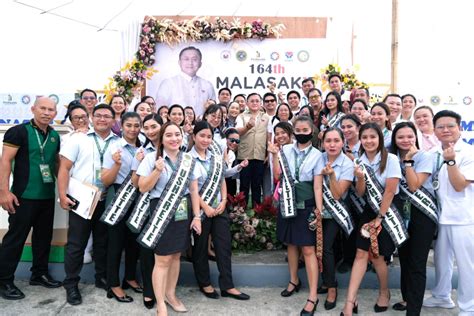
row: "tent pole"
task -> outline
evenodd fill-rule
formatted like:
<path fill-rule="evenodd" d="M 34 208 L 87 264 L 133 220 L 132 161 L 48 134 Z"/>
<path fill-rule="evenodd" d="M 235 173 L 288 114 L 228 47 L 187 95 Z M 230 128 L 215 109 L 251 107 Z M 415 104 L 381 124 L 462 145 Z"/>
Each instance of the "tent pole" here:
<path fill-rule="evenodd" d="M 392 31 L 391 54 L 391 80 L 390 89 L 391 93 L 396 93 L 398 89 L 398 0 L 392 0 Z"/>

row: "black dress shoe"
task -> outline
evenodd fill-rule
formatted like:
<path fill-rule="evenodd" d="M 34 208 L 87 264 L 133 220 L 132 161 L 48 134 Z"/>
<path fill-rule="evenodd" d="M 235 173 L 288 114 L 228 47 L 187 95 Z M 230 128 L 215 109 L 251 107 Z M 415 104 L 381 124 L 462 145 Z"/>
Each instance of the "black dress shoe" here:
<path fill-rule="evenodd" d="M 384 312 L 388 310 L 388 306 L 381 306 L 376 303 L 374 306 L 374 309 L 375 313 L 379 313 Z M 390 300 L 390 293 L 389 291 L 388 299 Z"/>
<path fill-rule="evenodd" d="M 11 300 L 17 300 L 25 298 L 25 297 L 24 293 L 20 290 L 12 283 L 10 284 L 4 284 L 0 285 L 0 294 L 4 299 Z"/>
<path fill-rule="evenodd" d="M 314 315 L 315 312 L 318 304 L 319 303 L 319 299 L 316 300 L 316 302 L 309 299 L 307 299 L 307 303 L 308 302 L 313 304 L 313 309 L 310 311 L 308 311 L 303 308 L 300 313 L 300 316 L 307 315 Z"/>
<path fill-rule="evenodd" d="M 240 294 L 233 294 L 228 292 L 224 290 L 221 290 L 221 296 L 224 297 L 228 297 L 233 298 L 239 300 L 249 300 L 250 298 L 250 296 L 246 294 L 241 292 Z"/>
<path fill-rule="evenodd" d="M 67 302 L 72 305 L 78 305 L 82 303 L 82 297 L 77 286 L 72 286 L 74 287 L 66 288 L 67 300 Z"/>
<path fill-rule="evenodd" d="M 143 288 L 139 285 L 138 287 L 134 287 L 128 283 L 128 281 L 124 279 L 122 282 L 122 289 L 127 289 L 131 288 L 135 293 L 143 293 Z"/>
<path fill-rule="evenodd" d="M 152 309 L 155 305 L 156 302 L 155 299 L 149 300 L 151 301 L 145 301 L 147 300 L 143 299 L 143 303 L 146 308 L 148 309 Z"/>
<path fill-rule="evenodd" d="M 399 311 L 406 311 L 407 308 L 408 307 L 400 302 L 397 303 L 392 306 L 393 311 L 394 310 Z"/>
<path fill-rule="evenodd" d="M 215 289 L 214 288 L 213 292 L 207 292 L 203 289 L 205 288 L 200 288 L 200 291 L 208 298 L 215 299 L 219 299 L 220 296 L 219 295 Z"/>
<path fill-rule="evenodd" d="M 107 298 L 115 298 L 118 302 L 123 303 L 128 303 L 133 302 L 133 298 L 127 295 L 125 295 L 122 297 L 117 296 L 112 290 L 113 289 L 109 289 L 107 292 Z"/>
<path fill-rule="evenodd" d="M 336 289 L 336 294 L 335 298 L 333 302 L 329 302 L 326 298 L 324 305 L 325 310 L 330 310 L 335 308 L 337 300 L 338 295 L 337 288 Z"/>
<path fill-rule="evenodd" d="M 32 276 L 29 282 L 30 285 L 37 286 L 37 285 L 42 286 L 46 288 L 57 288 L 61 286 L 62 286 L 62 282 L 55 280 L 48 274 L 43 274 L 45 275 L 37 276 Z"/>
<path fill-rule="evenodd" d="M 95 285 L 98 289 L 99 288 L 103 289 L 107 291 L 108 289 L 107 280 L 105 278 L 101 277 L 101 278 L 95 280 Z"/>
<path fill-rule="evenodd" d="M 298 284 L 294 284 L 294 283 L 290 281 L 289 284 L 293 285 L 293 290 L 289 291 L 286 289 L 285 289 L 281 292 L 281 296 L 284 297 L 289 297 L 295 293 L 293 292 L 299 292 L 300 288 L 301 288 L 302 284 L 300 280 L 298 280 Z"/>

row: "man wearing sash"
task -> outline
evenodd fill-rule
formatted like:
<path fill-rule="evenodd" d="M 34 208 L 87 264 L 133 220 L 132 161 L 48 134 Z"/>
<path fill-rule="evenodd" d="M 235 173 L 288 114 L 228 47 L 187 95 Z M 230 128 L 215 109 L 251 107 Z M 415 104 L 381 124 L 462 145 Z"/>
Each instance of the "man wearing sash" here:
<path fill-rule="evenodd" d="M 423 151 L 419 151 L 416 136 L 416 128 L 412 122 L 399 122 L 393 130 L 391 152 L 399 157 L 403 176 L 400 182 L 400 194 L 394 198 L 394 202 L 402 213 L 410 238 L 399 249 L 399 253 L 401 272 L 401 289 L 403 301 L 393 305 L 393 309 L 401 311 L 407 310 L 407 315 L 420 315 L 425 291 L 426 279 L 426 265 L 430 248 L 438 224 L 438 209 L 432 185 L 433 155 Z"/>
<path fill-rule="evenodd" d="M 335 274 L 336 265 L 333 247 L 340 230 L 344 231 L 345 235 L 349 236 L 354 229 L 354 224 L 351 215 L 346 207 L 342 202 L 345 197 L 348 190 L 352 183 L 354 175 L 353 171 L 354 169 L 352 160 L 342 152 L 344 145 L 344 139 L 341 129 L 330 127 L 323 132 L 322 145 L 325 150 L 318 162 L 316 166 L 317 173 L 323 177 L 323 210 L 322 214 L 323 222 L 323 270 L 322 275 L 323 283 L 322 288 L 328 290 L 328 296 L 325 302 L 324 306 L 326 310 L 331 310 L 336 306 L 337 294 L 337 282 Z"/>
<path fill-rule="evenodd" d="M 33 261 L 31 270 L 32 274 L 30 285 L 39 285 L 49 288 L 60 287 L 61 283 L 52 279 L 48 272 L 48 261 L 53 231 L 55 187 L 54 183 L 60 145 L 59 134 L 48 125 L 56 115 L 56 105 L 53 100 L 46 97 L 38 97 L 31 109 L 34 117 L 30 122 L 11 127 L 4 135 L 4 143 L 0 167 L 0 206 L 9 213 L 9 228 L 3 239 L 0 248 L 0 294 L 4 299 L 13 300 L 23 299 L 25 295 L 14 285 L 14 274 L 21 256 L 24 244 L 31 229 L 33 227 L 32 240 Z M 13 182 L 10 192 L 9 181 L 11 173 L 13 176 Z"/>
<path fill-rule="evenodd" d="M 343 315 L 350 315 L 357 311 L 357 294 L 361 281 L 365 274 L 368 261 L 372 262 L 377 274 L 379 282 L 379 295 L 374 308 L 374 312 L 382 312 L 388 309 L 390 294 L 388 286 L 388 268 L 383 256 L 389 255 L 408 238 L 402 219 L 392 204 L 393 197 L 398 193 L 398 184 L 401 177 L 401 171 L 397 157 L 392 154 L 387 153 L 384 144 L 382 131 L 376 123 L 368 123 L 361 126 L 359 133 L 359 139 L 361 140 L 360 157 L 356 162 L 354 172 L 356 179 L 356 192 L 359 197 L 364 196 L 367 203 L 360 220 L 361 228 L 356 240 L 357 251 L 351 274 L 347 297 Z"/>
<path fill-rule="evenodd" d="M 436 137 L 440 140 L 441 146 L 435 148 L 435 164 L 433 174 L 433 186 L 436 191 L 441 212 L 439 217 L 438 234 L 435 250 L 435 268 L 436 282 L 432 292 L 432 297 L 425 299 L 423 305 L 429 307 L 455 308 L 451 297 L 451 281 L 453 270 L 454 258 L 458 268 L 458 303 L 461 316 L 474 315 L 474 206 L 474 150 L 472 146 L 464 142 L 461 136 L 461 116 L 453 111 L 444 110 L 437 113 L 433 119 Z"/>
<path fill-rule="evenodd" d="M 93 128 L 87 134 L 77 133 L 71 136 L 60 152 L 61 159 L 58 177 L 58 189 L 61 207 L 69 211 L 74 204 L 67 196 L 70 177 L 84 183 L 96 186 L 104 193 L 106 189 L 101 181 L 101 172 L 103 164 L 104 155 L 108 147 L 114 144 L 119 138 L 111 132 L 115 115 L 114 111 L 109 105 L 100 104 L 94 108 L 92 116 Z M 93 236 L 93 249 L 95 265 L 95 285 L 99 288 L 107 289 L 106 272 L 107 226 L 99 220 L 105 209 L 105 194 L 94 209 L 92 219 L 86 219 L 72 211 L 69 212 L 69 218 L 68 241 L 65 248 L 65 260 L 64 264 L 66 275 L 64 284 L 67 294 L 67 301 L 72 305 L 82 304 L 82 298 L 78 288 L 83 262 L 84 251 L 91 231 Z"/>

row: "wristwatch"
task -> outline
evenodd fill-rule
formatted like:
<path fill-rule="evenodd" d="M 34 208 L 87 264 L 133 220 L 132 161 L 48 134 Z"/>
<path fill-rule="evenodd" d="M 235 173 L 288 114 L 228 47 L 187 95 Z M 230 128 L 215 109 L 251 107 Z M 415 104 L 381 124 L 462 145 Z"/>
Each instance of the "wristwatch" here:
<path fill-rule="evenodd" d="M 413 167 L 414 163 L 414 160 L 403 160 L 404 165 L 407 167 Z"/>
<path fill-rule="evenodd" d="M 457 163 L 456 162 L 455 160 L 446 160 L 448 161 L 443 161 L 449 166 L 453 166 Z"/>

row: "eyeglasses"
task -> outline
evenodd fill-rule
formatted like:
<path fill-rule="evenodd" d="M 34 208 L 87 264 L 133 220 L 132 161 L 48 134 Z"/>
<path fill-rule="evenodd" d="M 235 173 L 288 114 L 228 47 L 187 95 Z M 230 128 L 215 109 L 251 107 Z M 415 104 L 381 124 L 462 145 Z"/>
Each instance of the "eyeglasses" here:
<path fill-rule="evenodd" d="M 87 97 L 89 96 L 85 96 L 81 98 L 84 100 L 96 100 L 96 97 L 92 96 Z"/>
<path fill-rule="evenodd" d="M 273 102 L 276 102 L 276 99 L 268 99 L 263 101 L 266 103 Z"/>
<path fill-rule="evenodd" d="M 322 97 L 318 95 L 312 95 L 314 96 L 310 96 L 309 99 L 312 100 L 316 100 Z"/>
<path fill-rule="evenodd" d="M 82 120 L 83 121 L 87 121 L 88 119 L 89 118 L 85 115 L 81 116 L 74 116 L 70 117 L 71 121 L 78 122 Z"/>
<path fill-rule="evenodd" d="M 441 131 L 445 129 L 446 127 L 449 130 L 451 130 L 457 127 L 458 125 L 454 123 L 450 123 L 452 124 L 440 125 L 438 125 L 434 128 L 437 130 Z"/>
<path fill-rule="evenodd" d="M 93 117 L 97 119 L 105 119 L 103 120 L 113 119 L 113 116 L 111 115 L 106 115 L 94 114 Z"/>
<path fill-rule="evenodd" d="M 240 144 L 238 143 L 240 143 L 240 139 L 232 138 L 227 139 L 232 143 Z"/>

